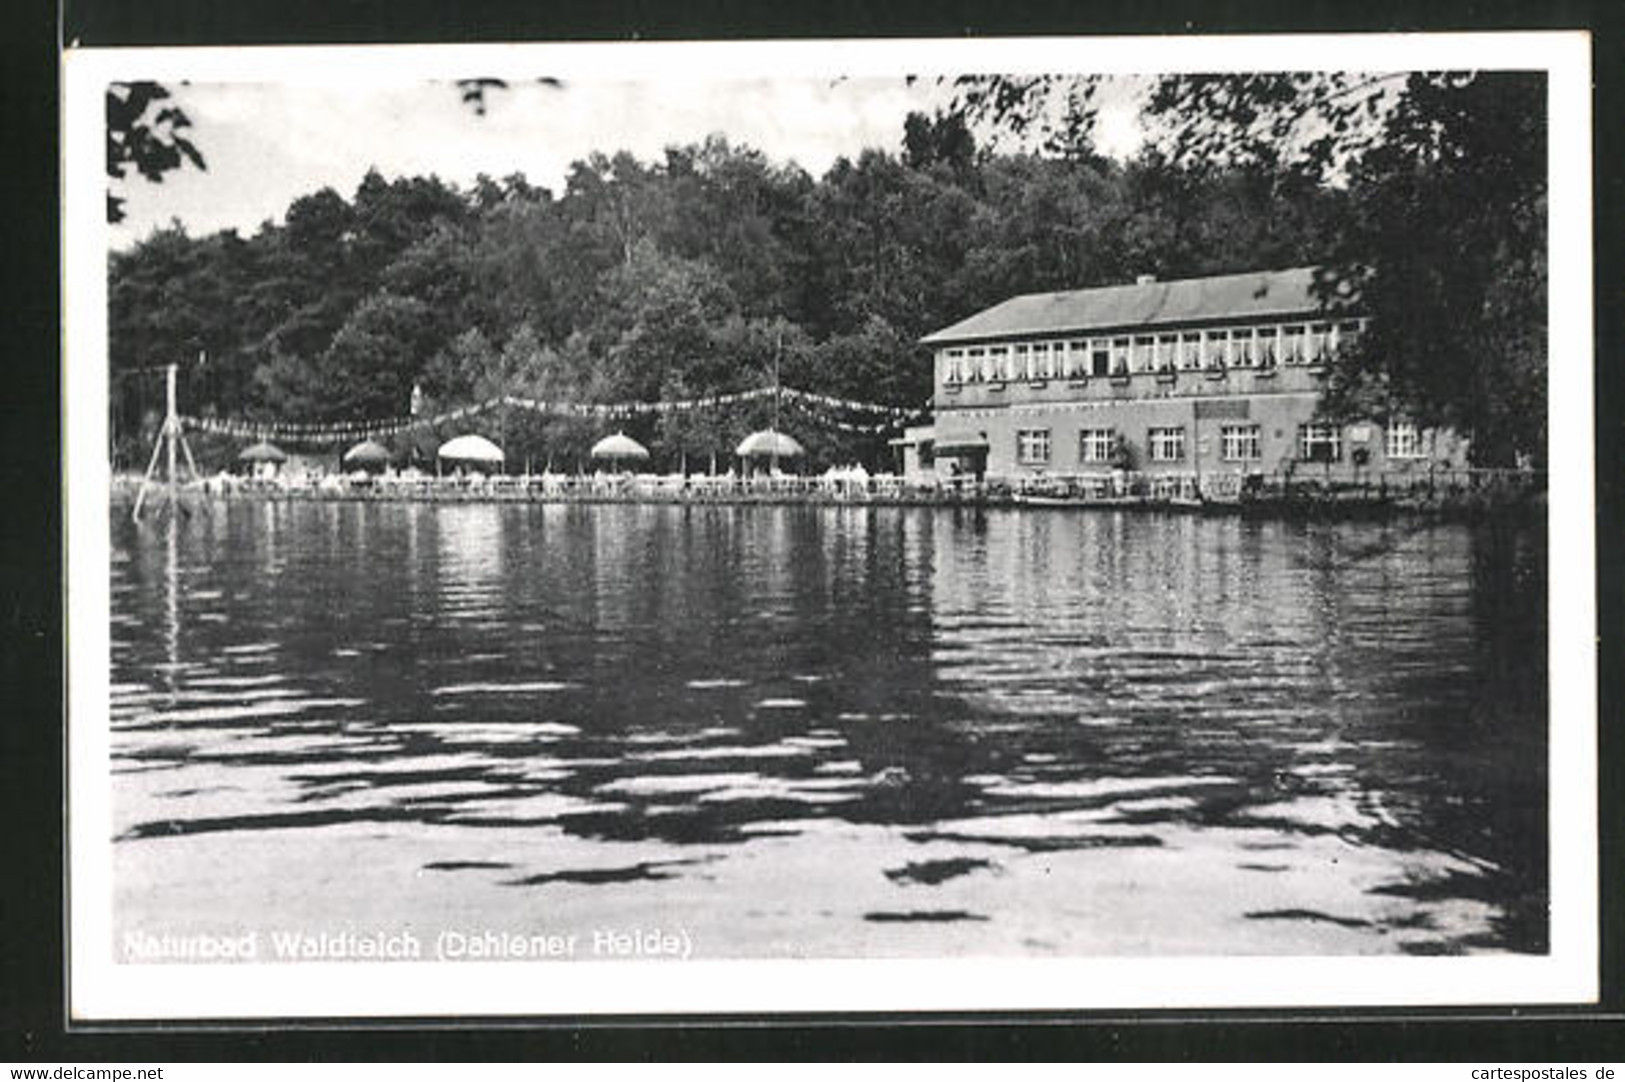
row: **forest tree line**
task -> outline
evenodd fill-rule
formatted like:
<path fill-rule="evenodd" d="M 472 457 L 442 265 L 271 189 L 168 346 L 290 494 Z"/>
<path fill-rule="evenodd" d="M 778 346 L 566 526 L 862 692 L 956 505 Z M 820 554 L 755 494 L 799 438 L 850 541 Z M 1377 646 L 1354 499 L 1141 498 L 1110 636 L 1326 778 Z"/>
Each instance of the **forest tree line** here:
<path fill-rule="evenodd" d="M 718 136 L 643 161 L 624 151 L 574 162 L 559 193 L 519 176 L 481 177 L 466 189 L 433 177 L 366 176 L 349 196 L 327 188 L 295 199 L 280 222 L 194 237 L 176 223 L 109 257 L 114 460 L 130 469 L 161 422 L 162 386 L 150 367 L 179 361 L 183 409 L 195 415 L 289 421 L 343 421 L 402 417 L 417 386 L 431 412 L 504 395 L 590 403 L 681 398 L 766 386 L 773 377 L 807 391 L 911 407 L 928 401 L 932 367 L 918 337 L 1017 293 L 1315 264 L 1359 267 L 1364 291 L 1391 308 L 1394 334 L 1430 336 L 1414 309 L 1417 299 L 1479 313 L 1471 332 L 1526 347 L 1515 387 L 1474 378 L 1472 394 L 1498 401 L 1493 419 L 1461 387 L 1462 361 L 1436 356 L 1424 387 L 1401 371 L 1350 368 L 1331 405 L 1372 412 L 1371 388 L 1427 421 L 1491 428 L 1499 457 L 1537 449 L 1543 431 L 1515 430 L 1544 386 L 1544 172 L 1532 197 L 1524 146 L 1509 166 L 1506 146 L 1489 138 L 1528 88 L 1477 79 L 1449 88 L 1439 109 L 1496 161 L 1469 161 L 1475 203 L 1444 208 L 1429 203 L 1463 196 L 1444 173 L 1460 163 L 1391 133 L 1330 171 L 1274 156 L 1191 154 L 1191 132 L 1224 131 L 1224 117 L 1190 108 L 1185 143 L 1153 142 L 1126 163 L 1095 154 L 1087 141 L 1001 152 L 975 134 L 1014 127 L 1006 93 L 998 111 L 965 107 L 908 117 L 896 148 L 839 159 L 821 178 Z M 650 445 L 662 465 L 723 452 L 766 417 L 767 405 L 634 419 L 618 426 Z M 505 441 L 510 462 L 572 461 L 604 433 L 601 421 L 498 412 L 482 426 Z M 884 438 L 785 417 L 816 461 L 885 461 Z M 1435 132 L 1434 114 L 1388 120 Z M 1492 191 L 1483 173 L 1523 172 Z M 1471 277 L 1453 284 L 1450 272 L 1470 263 Z M 1461 252 L 1462 231 L 1472 231 L 1477 248 Z M 230 448 L 205 446 L 216 463 Z"/>

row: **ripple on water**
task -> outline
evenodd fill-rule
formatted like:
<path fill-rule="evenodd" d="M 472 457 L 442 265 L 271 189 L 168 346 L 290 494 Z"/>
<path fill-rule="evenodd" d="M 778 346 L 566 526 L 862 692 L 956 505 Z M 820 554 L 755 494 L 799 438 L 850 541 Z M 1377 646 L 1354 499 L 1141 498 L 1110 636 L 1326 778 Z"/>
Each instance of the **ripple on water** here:
<path fill-rule="evenodd" d="M 815 733 L 785 737 L 780 743 L 789 747 L 801 749 L 826 749 L 846 746 L 847 740 L 843 735 L 836 733 Z"/>
<path fill-rule="evenodd" d="M 241 655 L 250 655 L 267 653 L 278 649 L 279 644 L 271 641 L 266 641 L 226 646 L 219 649 L 221 653 L 234 656 Z"/>
<path fill-rule="evenodd" d="M 163 841 L 127 861 L 128 919 L 276 919 L 277 899 L 296 897 L 326 920 L 364 894 L 418 919 L 450 910 L 499 926 L 529 885 L 563 922 L 602 919 L 576 904 L 600 882 L 619 919 L 691 917 L 743 955 L 773 943 L 944 954 L 1084 951 L 1101 943 L 1248 951 L 1543 949 L 1545 884 L 1524 808 L 1544 808 L 1542 709 L 1504 702 L 1539 684 L 1507 668 L 1495 629 L 1532 627 L 1507 607 L 1523 580 L 1479 579 L 1495 539 L 1453 527 L 1408 540 L 1369 575 L 1302 558 L 1326 532 L 1149 516 L 747 509 L 422 507 L 282 505 L 275 514 L 220 515 L 216 530 L 181 534 L 181 605 L 169 607 L 164 547 L 132 529 L 115 537 L 110 650 L 115 825 Z M 667 872 L 663 858 L 715 845 L 714 883 Z M 1470 757 L 1461 753 L 1469 696 L 1497 705 Z M 1477 589 L 1492 589 L 1494 626 L 1485 626 Z"/>
<path fill-rule="evenodd" d="M 143 715 L 143 721 L 154 725 L 208 722 L 234 722 L 252 718 L 266 718 L 295 716 L 317 710 L 341 709 L 364 705 L 367 700 L 350 698 L 303 699 L 272 698 L 261 701 L 237 701 L 217 706 L 203 706 L 151 712 Z"/>
<path fill-rule="evenodd" d="M 735 786 L 753 784 L 761 779 L 755 773 L 732 773 L 649 775 L 614 780 L 598 786 L 598 792 L 656 796 L 692 794 Z"/>
<path fill-rule="evenodd" d="M 546 681 L 500 682 L 481 682 L 446 685 L 432 689 L 430 693 L 435 696 L 471 695 L 496 695 L 522 693 L 541 693 L 571 690 L 581 686 L 574 683 L 550 680 Z"/>
<path fill-rule="evenodd" d="M 763 759 L 804 758 L 810 753 L 805 747 L 787 746 L 789 741 L 778 744 L 748 745 L 707 745 L 632 752 L 626 755 L 627 760 L 649 762 L 709 760 L 718 759 Z"/>
<path fill-rule="evenodd" d="M 787 802 L 815 805 L 844 803 L 862 799 L 861 780 L 848 778 L 786 779 L 757 776 L 747 782 L 706 789 L 696 799 L 703 804 L 715 804 L 733 802 Z"/>
<path fill-rule="evenodd" d="M 1111 778 L 1054 782 L 1013 783 L 996 777 L 986 778 L 984 791 L 987 796 L 1052 800 L 1094 799 L 1148 791 L 1178 790 L 1208 786 L 1232 786 L 1240 783 L 1235 778 L 1206 776 L 1175 776 L 1140 778 Z"/>
<path fill-rule="evenodd" d="M 263 675 L 215 675 L 195 677 L 187 681 L 190 688 L 253 688 L 276 684 L 285 684 L 288 678 L 279 674 L 265 674 Z"/>
<path fill-rule="evenodd" d="M 415 720 L 384 723 L 382 728 L 387 731 L 432 733 L 442 739 L 450 741 L 481 740 L 507 741 L 538 737 L 559 737 L 579 734 L 581 730 L 578 726 L 556 721 L 511 721 L 477 720 L 420 721 Z"/>

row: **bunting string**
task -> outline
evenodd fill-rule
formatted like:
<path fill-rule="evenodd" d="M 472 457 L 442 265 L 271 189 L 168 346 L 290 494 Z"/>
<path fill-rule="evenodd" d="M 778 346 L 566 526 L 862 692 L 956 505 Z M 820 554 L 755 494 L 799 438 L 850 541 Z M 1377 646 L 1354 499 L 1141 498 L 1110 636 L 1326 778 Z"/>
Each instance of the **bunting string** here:
<path fill-rule="evenodd" d="M 427 416 L 336 422 L 284 422 L 181 415 L 180 420 L 187 429 L 250 440 L 280 440 L 292 443 L 327 444 L 387 437 L 418 429 L 435 429 L 465 421 L 501 407 L 554 416 L 616 420 L 729 407 L 778 395 L 782 402 L 797 406 L 808 418 L 842 431 L 863 434 L 879 434 L 925 416 L 928 410 L 849 399 L 784 387 L 769 387 L 674 400 L 597 403 L 542 399 L 505 395 Z M 877 419 L 859 422 L 829 415 L 833 413 L 853 414 Z"/>

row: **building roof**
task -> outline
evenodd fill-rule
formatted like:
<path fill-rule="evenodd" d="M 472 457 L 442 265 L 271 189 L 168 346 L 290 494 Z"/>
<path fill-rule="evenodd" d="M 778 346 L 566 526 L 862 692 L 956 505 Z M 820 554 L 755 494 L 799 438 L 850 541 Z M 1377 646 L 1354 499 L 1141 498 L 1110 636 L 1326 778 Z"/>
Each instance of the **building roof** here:
<path fill-rule="evenodd" d="M 1313 313 L 1323 308 L 1312 290 L 1316 267 L 1303 267 L 1274 271 L 1261 271 L 1182 280 L 1145 282 L 1079 290 L 1019 295 L 922 338 L 924 345 L 1036 334 L 1125 329 L 1216 320 Z"/>

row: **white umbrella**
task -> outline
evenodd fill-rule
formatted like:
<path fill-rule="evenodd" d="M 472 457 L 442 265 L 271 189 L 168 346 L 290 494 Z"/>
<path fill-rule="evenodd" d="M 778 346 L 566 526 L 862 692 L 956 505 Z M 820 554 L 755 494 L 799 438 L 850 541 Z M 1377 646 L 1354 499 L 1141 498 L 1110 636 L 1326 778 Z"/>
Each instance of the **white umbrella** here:
<path fill-rule="evenodd" d="M 735 453 L 741 457 L 794 457 L 803 454 L 803 448 L 795 439 L 784 433 L 771 429 L 767 429 L 749 434 L 739 445 Z"/>
<path fill-rule="evenodd" d="M 504 454 L 498 446 L 482 436 L 470 434 L 454 438 L 441 445 L 437 453 L 440 458 L 448 460 L 494 464 L 501 464 L 504 460 Z"/>
<path fill-rule="evenodd" d="M 377 465 L 387 465 L 392 457 L 388 448 L 376 441 L 368 439 L 356 444 L 346 451 L 341 460 L 346 464 Z"/>
<path fill-rule="evenodd" d="M 595 458 L 645 460 L 649 458 L 649 451 L 634 439 L 619 432 L 598 441 L 591 449 L 590 454 Z"/>
<path fill-rule="evenodd" d="M 281 463 L 287 461 L 287 455 L 275 445 L 267 441 L 261 441 L 241 451 L 238 457 L 241 461 L 256 463 L 268 462 Z"/>

